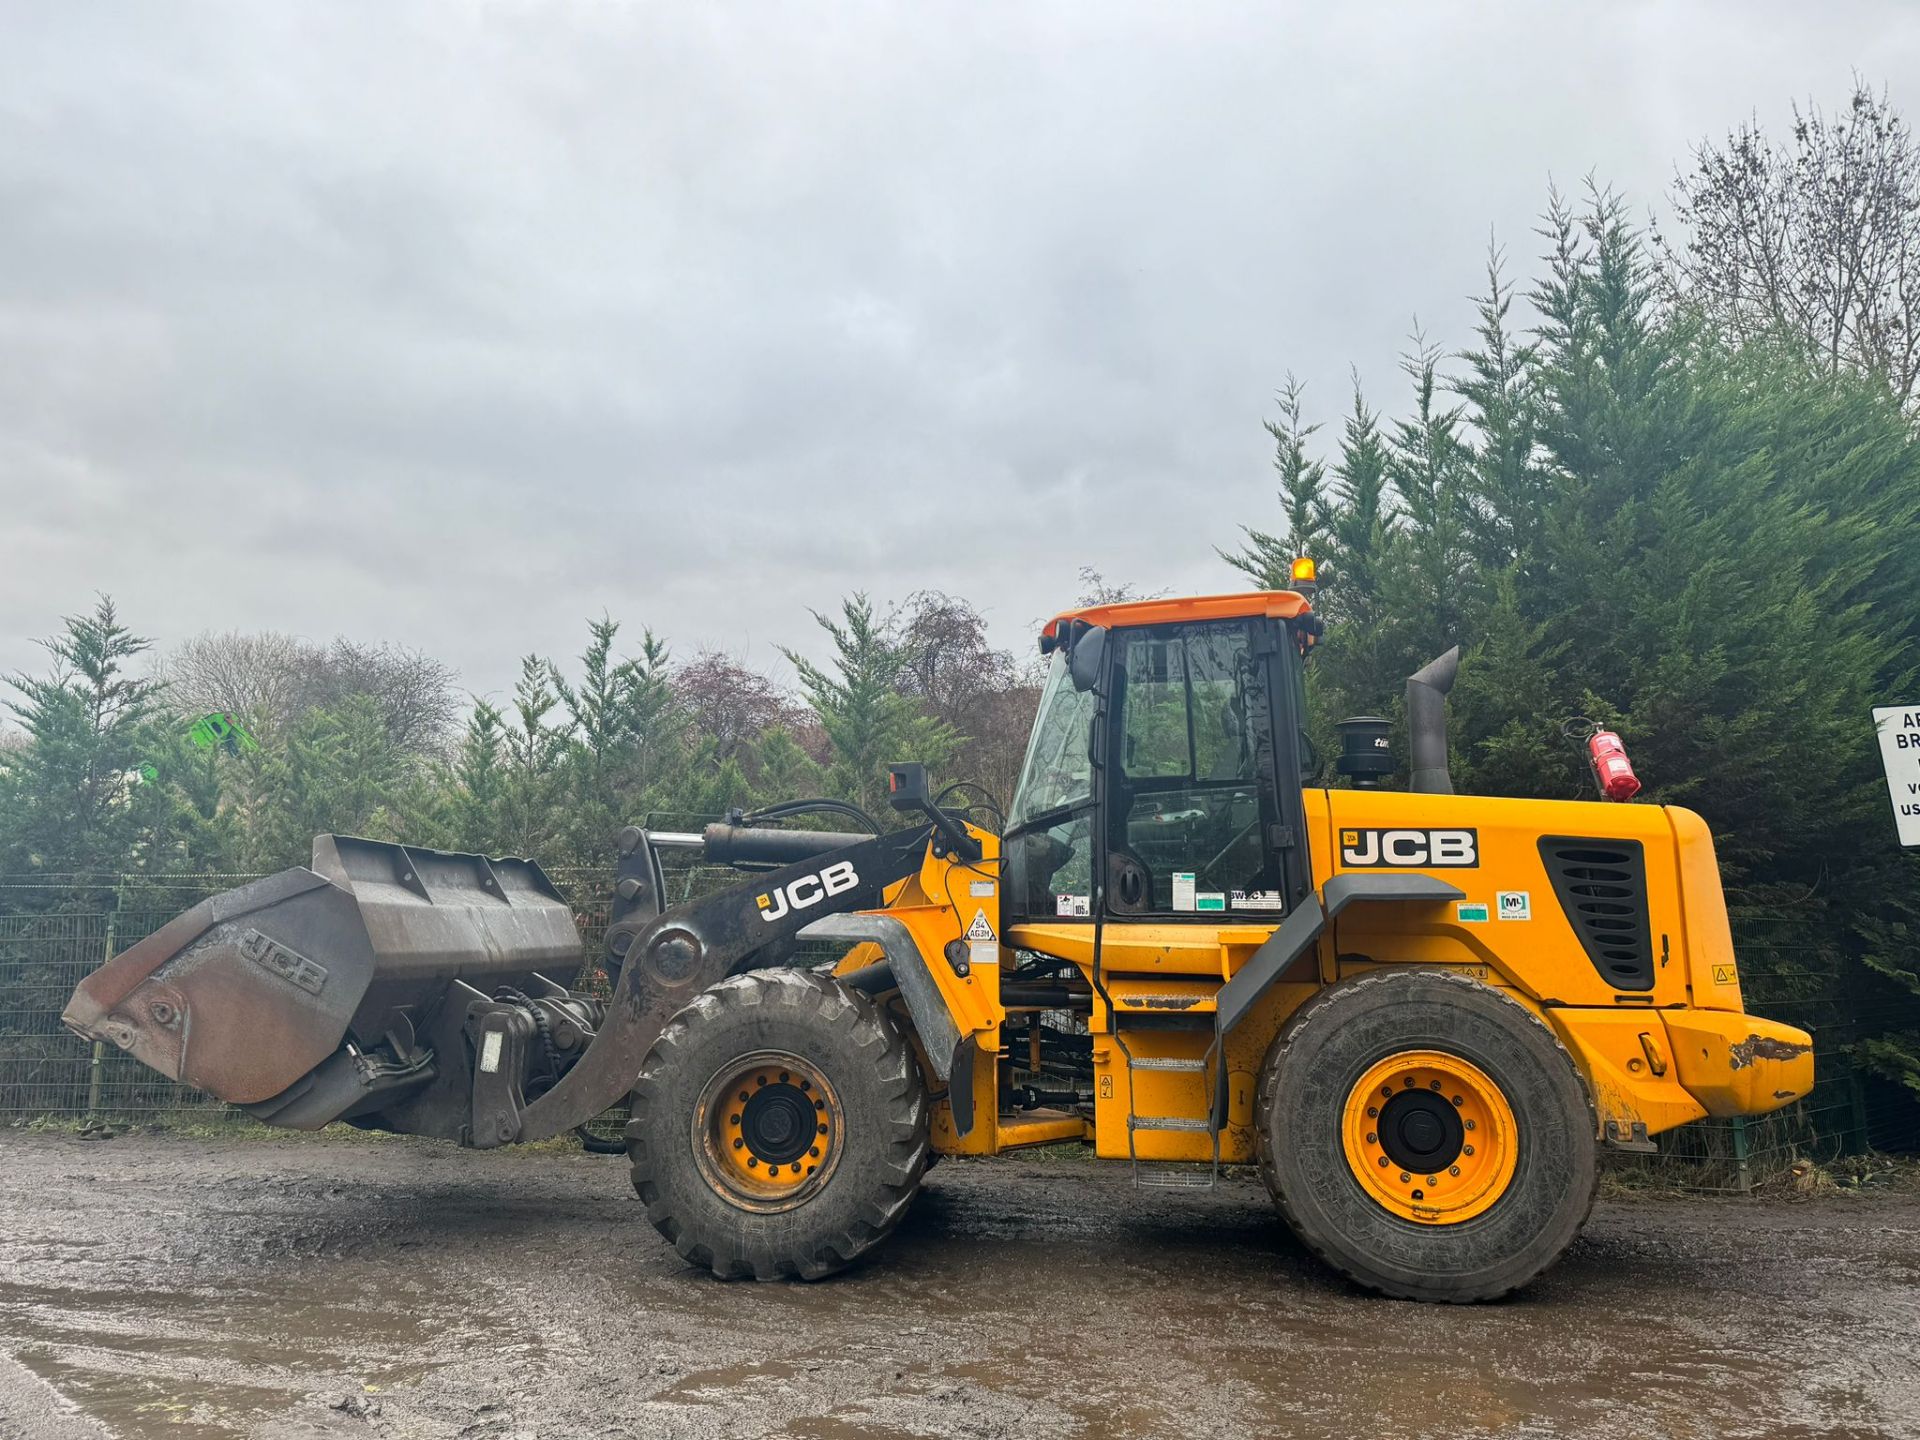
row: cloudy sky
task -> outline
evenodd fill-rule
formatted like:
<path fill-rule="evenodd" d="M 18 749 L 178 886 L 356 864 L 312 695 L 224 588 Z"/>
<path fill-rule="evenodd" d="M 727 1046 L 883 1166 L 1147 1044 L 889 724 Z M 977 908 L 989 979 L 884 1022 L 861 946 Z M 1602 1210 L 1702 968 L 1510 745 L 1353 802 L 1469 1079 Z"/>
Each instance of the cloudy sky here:
<path fill-rule="evenodd" d="M 1290 368 L 1328 419 L 1346 404 L 1350 366 L 1382 407 L 1400 404 L 1395 361 L 1416 316 L 1436 342 L 1464 344 L 1490 232 L 1530 265 L 1546 186 L 1596 173 L 1653 208 L 1690 144 L 1753 113 L 1778 123 L 1795 97 L 1841 102 L 1855 69 L 1920 109 L 1920 5 L 1886 4 L 1170 4 L 319 3 L 77 4 L 0 0 L 0 673 L 41 664 L 31 642 L 104 590 L 161 643 L 230 627 L 401 641 L 442 655 L 481 693 L 506 688 L 524 651 L 571 654 L 598 612 L 774 667 L 779 643 L 816 647 L 808 613 L 859 587 L 886 601 L 932 586 L 973 597 L 1008 646 L 1075 594 L 1081 565 L 1154 590 L 1233 588 L 1213 548 L 1276 516 L 1263 415 Z"/>

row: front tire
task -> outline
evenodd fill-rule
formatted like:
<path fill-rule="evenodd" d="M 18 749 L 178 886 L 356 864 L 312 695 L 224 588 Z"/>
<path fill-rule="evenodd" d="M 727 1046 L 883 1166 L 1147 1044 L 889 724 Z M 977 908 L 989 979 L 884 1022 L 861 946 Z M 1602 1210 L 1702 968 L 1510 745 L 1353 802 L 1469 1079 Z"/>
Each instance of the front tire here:
<path fill-rule="evenodd" d="M 626 1135 L 634 1185 L 651 1222 L 685 1259 L 723 1278 L 821 1278 L 849 1265 L 893 1231 L 917 1193 L 929 1152 L 926 1091 L 910 1047 L 897 1025 L 863 995 L 824 975 L 787 969 L 753 971 L 731 977 L 702 993 L 668 1023 L 650 1052 L 635 1083 Z"/>
<path fill-rule="evenodd" d="M 1501 992 L 1453 971 L 1382 968 L 1340 982 L 1308 1001 L 1283 1028 L 1263 1065 L 1255 1113 L 1261 1173 L 1292 1230 L 1323 1260 L 1361 1285 L 1398 1298 L 1461 1303 L 1493 1299 L 1523 1286 L 1558 1260 L 1590 1214 L 1598 1172 L 1595 1116 L 1585 1085 L 1566 1050 L 1545 1023 Z"/>

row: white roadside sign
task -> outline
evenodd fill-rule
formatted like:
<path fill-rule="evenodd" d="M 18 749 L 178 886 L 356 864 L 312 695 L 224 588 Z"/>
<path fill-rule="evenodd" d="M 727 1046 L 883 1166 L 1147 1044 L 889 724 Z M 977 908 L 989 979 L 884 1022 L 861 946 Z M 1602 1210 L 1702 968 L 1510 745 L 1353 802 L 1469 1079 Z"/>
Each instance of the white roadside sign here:
<path fill-rule="evenodd" d="M 1875 708 L 1873 714 L 1894 811 L 1899 843 L 1904 847 L 1920 847 L 1920 706 Z"/>

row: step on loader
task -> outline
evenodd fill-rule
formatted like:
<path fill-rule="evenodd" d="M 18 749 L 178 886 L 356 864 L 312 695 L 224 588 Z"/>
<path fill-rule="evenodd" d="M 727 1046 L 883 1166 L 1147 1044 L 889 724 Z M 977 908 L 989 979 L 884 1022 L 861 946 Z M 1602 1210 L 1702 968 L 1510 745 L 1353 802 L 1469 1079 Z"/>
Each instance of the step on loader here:
<path fill-rule="evenodd" d="M 1379 788 L 1392 763 L 1385 722 L 1361 718 L 1344 727 L 1347 786 L 1327 787 L 1303 730 L 1305 663 L 1321 631 L 1304 578 L 1293 590 L 1089 606 L 1057 616 L 1040 637 L 1050 664 L 1018 789 L 1005 813 L 966 784 L 933 794 L 919 765 L 891 767 L 892 825 L 835 802 L 803 802 L 687 835 L 623 831 L 601 976 L 584 971 L 574 914 L 538 865 L 322 835 L 311 864 L 213 898 L 103 965 L 72 996 L 65 1022 L 273 1124 L 310 1129 L 338 1121 L 487 1148 L 565 1135 L 624 1101 L 632 1181 L 654 1226 L 686 1259 L 723 1277 L 824 1277 L 857 1260 L 898 1225 L 933 1158 L 1079 1140 L 1157 1186 L 1208 1186 L 1222 1165 L 1256 1166 L 1288 1224 L 1330 1266 L 1384 1295 L 1442 1301 L 1488 1300 L 1528 1283 L 1568 1248 L 1591 1209 L 1601 1146 L 1645 1150 L 1659 1133 L 1704 1116 L 1759 1115 L 1807 1095 L 1814 1075 L 1808 1035 L 1745 1013 L 1712 840 L 1699 816 L 1671 806 L 1454 795 L 1447 775 L 1443 700 L 1459 658 L 1451 651 L 1409 682 L 1411 789 Z M 666 905 L 664 857 L 681 850 L 743 874 L 718 893 Z M 859 830 L 790 828 L 809 810 Z"/>

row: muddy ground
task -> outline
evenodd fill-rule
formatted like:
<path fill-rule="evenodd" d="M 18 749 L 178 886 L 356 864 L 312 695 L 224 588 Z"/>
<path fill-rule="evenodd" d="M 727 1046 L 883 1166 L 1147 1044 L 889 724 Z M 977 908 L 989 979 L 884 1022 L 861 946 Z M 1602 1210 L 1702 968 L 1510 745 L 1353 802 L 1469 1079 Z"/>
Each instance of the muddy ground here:
<path fill-rule="evenodd" d="M 10 1436 L 704 1437 L 983 1436 L 1920 1436 L 1920 1193 L 1905 1191 L 1752 1201 L 1636 1197 L 1602 1202 L 1584 1239 L 1555 1272 L 1516 1300 L 1464 1310 L 1367 1298 L 1324 1272 L 1290 1240 L 1251 1179 L 1204 1194 L 1134 1190 L 1120 1167 L 1064 1162 L 942 1163 L 903 1230 L 864 1269 L 816 1286 L 725 1284 L 685 1268 L 646 1225 L 619 1160 L 569 1153 L 467 1153 L 418 1141 L 327 1143 L 128 1137 L 105 1141 L 0 1132 L 0 1352 L 0 1431 Z"/>

